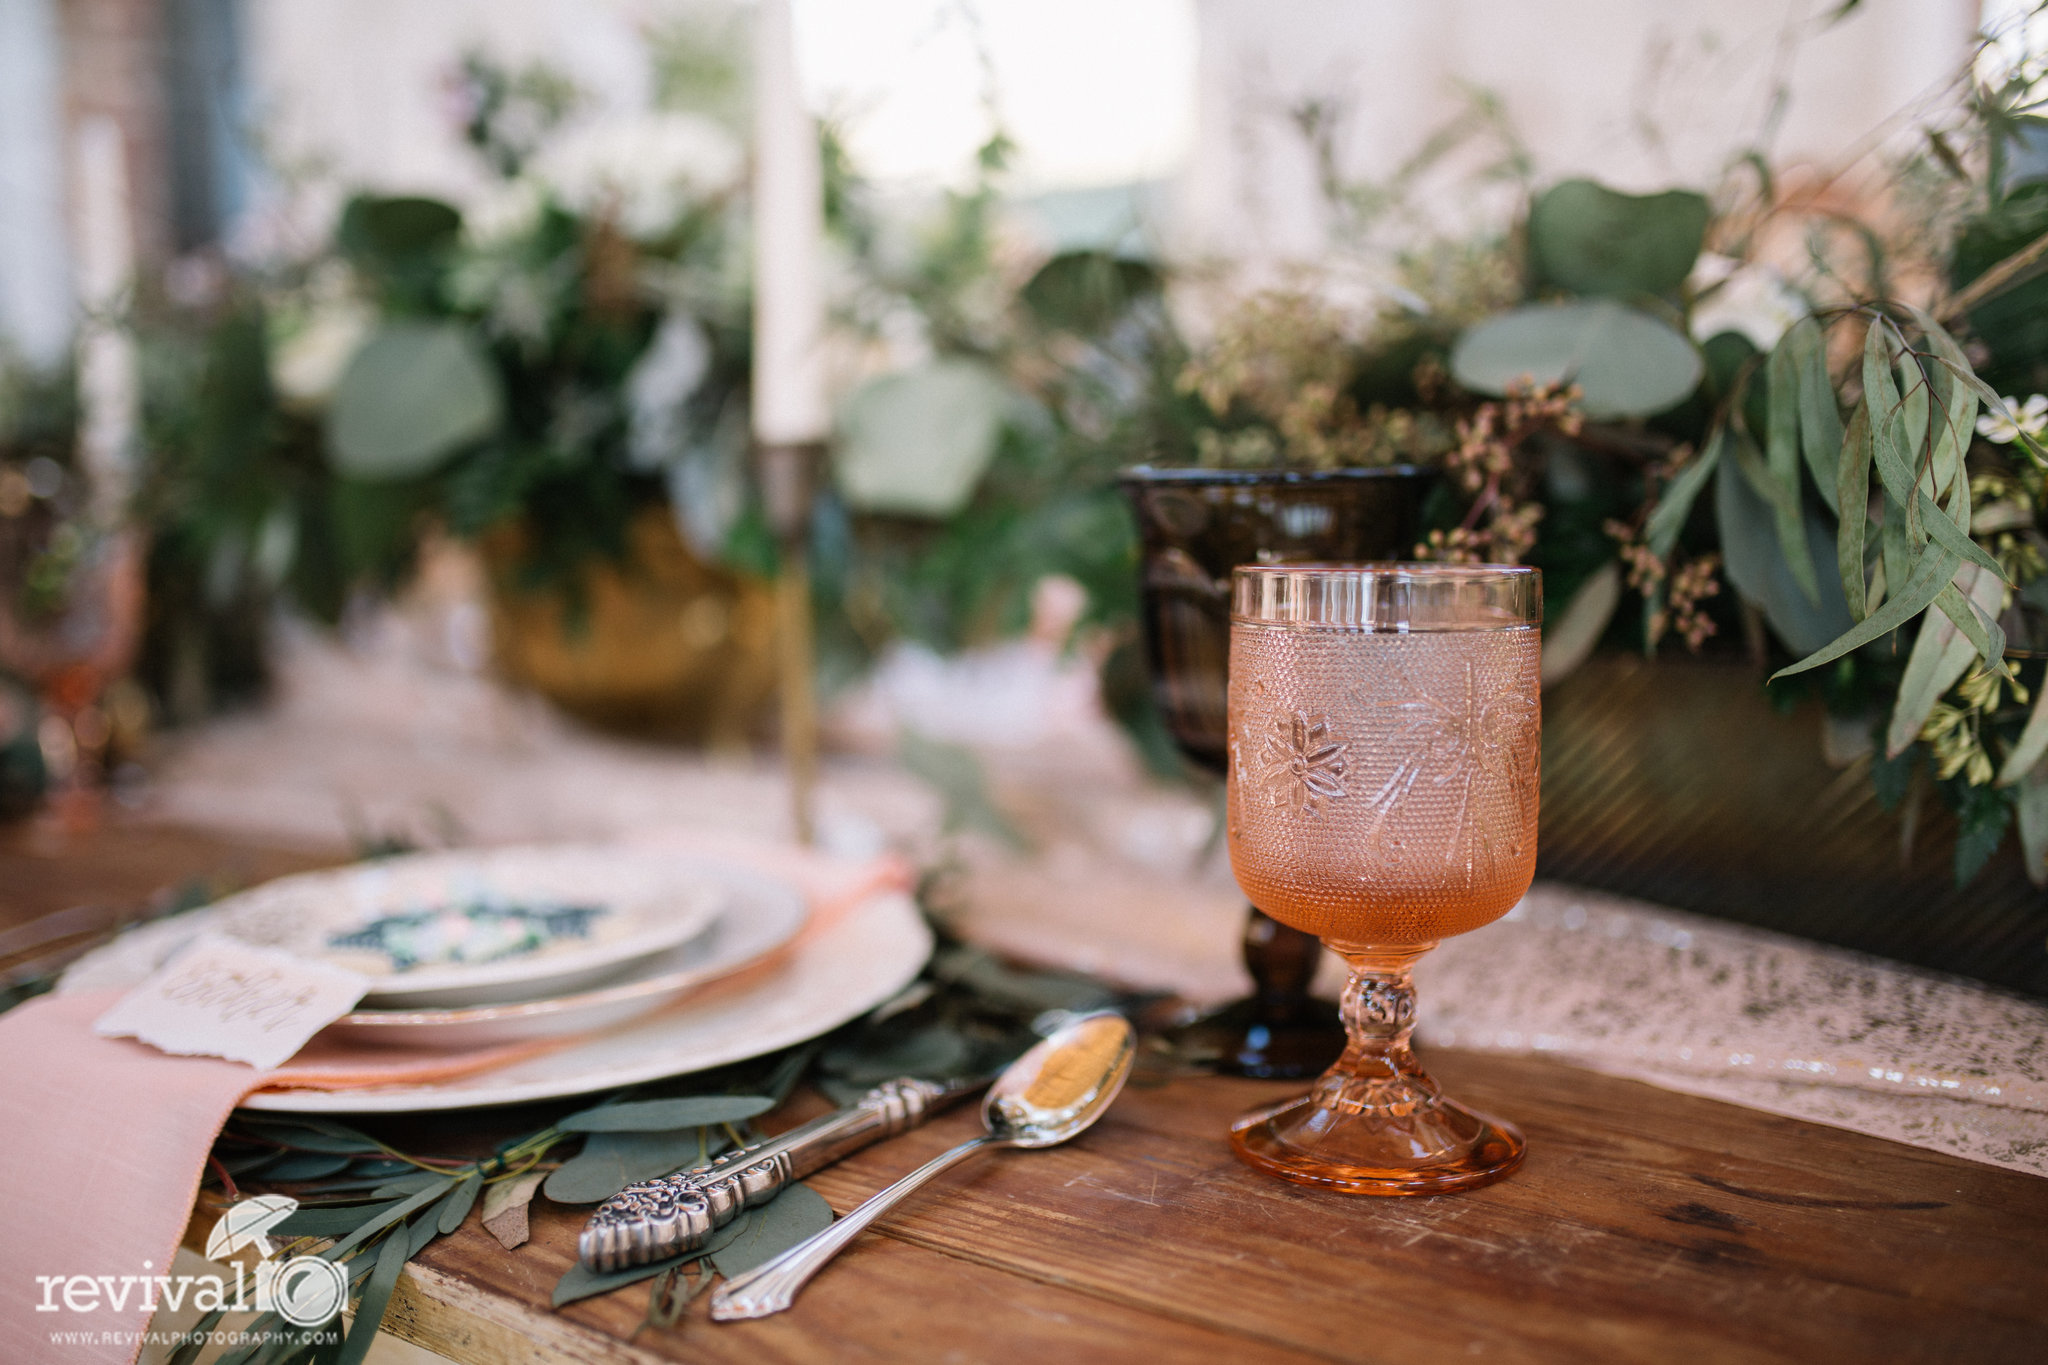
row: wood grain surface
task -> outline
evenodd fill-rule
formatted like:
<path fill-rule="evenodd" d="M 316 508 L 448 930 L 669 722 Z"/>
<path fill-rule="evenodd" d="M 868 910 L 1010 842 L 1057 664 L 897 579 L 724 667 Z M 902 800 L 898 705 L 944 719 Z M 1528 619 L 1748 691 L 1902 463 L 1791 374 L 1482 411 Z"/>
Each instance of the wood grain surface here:
<path fill-rule="evenodd" d="M 552 1311 L 547 1305 L 587 1211 L 535 1201 L 532 1242 L 508 1253 L 471 1221 L 426 1250 L 402 1281 L 385 1329 L 461 1362 L 692 1362 L 1331 1361 L 2040 1362 L 2048 1359 L 2048 1180 L 1533 1060 L 1437 1052 L 1428 1060 L 1455 1095 L 1521 1125 L 1530 1140 L 1528 1164 L 1506 1183 L 1459 1195 L 1404 1199 L 1347 1198 L 1278 1183 L 1238 1165 L 1222 1137 L 1233 1114 L 1288 1091 L 1287 1085 L 1201 1077 L 1130 1089 L 1098 1127 L 1063 1149 L 992 1154 L 945 1177 L 888 1217 L 816 1280 L 789 1313 L 757 1323 L 711 1324 L 700 1299 L 676 1328 L 645 1328 L 646 1284 Z M 32 888 L 37 909 L 147 891 L 152 857 L 167 882 L 278 854 L 161 833 L 124 846 L 118 834 L 55 857 L 0 842 L 0 889 Z M 971 1106 L 814 1176 L 812 1183 L 840 1212 L 976 1128 Z M 533 1126 L 533 1115 L 481 1113 L 420 1123 L 445 1145 L 453 1123 L 478 1143 Z M 797 1122 L 820 1103 L 810 1096 L 770 1123 Z"/>
<path fill-rule="evenodd" d="M 1531 1142 L 1528 1164 L 1511 1180 L 1470 1194 L 1410 1199 L 1347 1198 L 1280 1184 L 1238 1165 L 1221 1136 L 1235 1112 L 1286 1091 L 1286 1085 L 1206 1078 L 1129 1091 L 1098 1128 L 1064 1149 L 993 1155 L 922 1192 L 823 1273 L 788 1314 L 756 1323 L 711 1324 L 701 1300 L 675 1329 L 642 1329 L 645 1285 L 549 1313 L 546 1295 L 571 1258 L 582 1212 L 536 1203 L 533 1242 L 509 1255 L 472 1225 L 423 1255 L 395 1333 L 468 1361 L 515 1360 L 528 1323 L 585 1332 L 582 1359 L 725 1361 L 1014 1361 L 1052 1353 L 1061 1360 L 1997 1361 L 2040 1362 L 2048 1339 L 2048 1181 L 1538 1061 L 1439 1052 L 1432 1064 L 1461 1097 L 1521 1122 Z M 811 1182 L 840 1212 L 974 1129 L 975 1115 L 963 1110 L 815 1176 Z"/>

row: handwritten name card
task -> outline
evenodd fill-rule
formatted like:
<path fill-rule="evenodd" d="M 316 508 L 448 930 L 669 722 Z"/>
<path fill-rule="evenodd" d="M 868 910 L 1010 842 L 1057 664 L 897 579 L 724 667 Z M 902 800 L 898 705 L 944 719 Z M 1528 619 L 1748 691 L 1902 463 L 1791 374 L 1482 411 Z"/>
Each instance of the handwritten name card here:
<path fill-rule="evenodd" d="M 297 1052 L 319 1030 L 351 1010 L 371 983 L 365 976 L 325 963 L 204 933 L 96 1020 L 95 1032 L 107 1037 L 133 1037 L 173 1055 L 211 1055 L 244 1062 L 261 1069 L 276 1068 Z"/>

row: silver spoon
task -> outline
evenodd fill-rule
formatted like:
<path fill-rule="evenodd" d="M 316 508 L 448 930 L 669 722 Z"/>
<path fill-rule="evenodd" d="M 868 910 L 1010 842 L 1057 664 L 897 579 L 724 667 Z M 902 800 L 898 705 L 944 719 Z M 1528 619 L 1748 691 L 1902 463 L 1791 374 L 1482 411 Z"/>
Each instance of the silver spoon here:
<path fill-rule="evenodd" d="M 1116 1097 L 1128 1076 L 1135 1054 L 1135 1031 L 1121 1016 L 1105 1013 L 1086 1016 L 1066 1025 L 1019 1057 L 991 1086 L 982 1105 L 986 1134 L 954 1147 L 873 1196 L 826 1229 L 755 1268 L 727 1281 L 712 1296 L 710 1315 L 717 1320 L 757 1319 L 789 1308 L 800 1289 L 861 1232 L 909 1194 L 971 1154 L 993 1147 L 1043 1148 L 1063 1143 L 1092 1125 Z"/>

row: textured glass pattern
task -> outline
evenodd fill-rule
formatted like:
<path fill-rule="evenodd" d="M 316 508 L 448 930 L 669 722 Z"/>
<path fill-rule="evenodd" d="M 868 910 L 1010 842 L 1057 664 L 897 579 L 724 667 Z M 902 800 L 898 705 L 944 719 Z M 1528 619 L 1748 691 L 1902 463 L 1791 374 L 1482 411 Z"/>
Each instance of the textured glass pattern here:
<path fill-rule="evenodd" d="M 1529 887 L 1536 853 L 1540 742 L 1540 633 L 1528 628 L 1466 632 L 1387 633 L 1239 623 L 1233 631 L 1229 670 L 1230 852 L 1236 880 L 1258 907 L 1284 923 L 1336 942 L 1363 945 L 1425 944 L 1483 926 L 1511 909 Z"/>

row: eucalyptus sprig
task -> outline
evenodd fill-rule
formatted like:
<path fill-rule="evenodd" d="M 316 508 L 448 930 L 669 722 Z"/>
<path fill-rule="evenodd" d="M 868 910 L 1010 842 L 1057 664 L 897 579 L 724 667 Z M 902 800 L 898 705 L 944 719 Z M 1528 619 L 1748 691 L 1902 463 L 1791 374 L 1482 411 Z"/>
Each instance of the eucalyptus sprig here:
<path fill-rule="evenodd" d="M 1919 623 L 1881 737 L 1886 761 L 1896 761 L 1923 742 L 1938 748 L 1938 780 L 1961 785 L 1950 797 L 1966 820 L 1956 872 L 1965 881 L 1995 848 L 2018 803 L 2030 869 L 2039 870 L 2048 851 L 2048 780 L 2033 777 L 2048 746 L 2048 715 L 2039 699 L 2025 733 L 2007 743 L 2001 768 L 1983 746 L 1999 729 L 1979 722 L 1997 711 L 2002 691 L 1981 684 L 1955 708 L 1942 699 L 1977 677 L 2003 679 L 2015 702 L 2029 695 L 2013 673 L 2002 616 L 2021 587 L 2019 567 L 2035 561 L 1977 539 L 2012 530 L 2010 517 L 1983 518 L 1972 489 L 1993 486 L 1969 468 L 1980 411 L 2003 417 L 2034 467 L 2048 469 L 2048 451 L 1975 370 L 1962 347 L 1934 316 L 1909 305 L 1870 304 L 1801 320 L 1741 372 L 1718 409 L 1700 454 L 1665 484 L 1644 521 L 1644 545 L 1660 561 L 1671 555 L 1698 499 L 1714 479 L 1721 538 L 1731 577 L 1800 657 L 1772 675 L 1773 681 L 1815 670 L 1869 648 L 1897 648 L 1898 633 Z M 1838 379 L 1827 365 L 1827 331 L 1861 325 L 1860 363 Z M 1981 797 L 1963 789 L 1994 786 L 2018 791 Z M 1762 438 L 1752 430 L 1761 388 Z M 1846 421 L 1839 394 L 1851 395 Z"/>
<path fill-rule="evenodd" d="M 457 1230 L 492 1189 L 513 1203 L 539 1194 L 565 1205 L 593 1206 L 631 1184 L 675 1172 L 761 1137 L 753 1123 L 808 1080 L 834 1102 L 851 1102 L 880 1080 L 906 1075 L 942 1081 L 991 1074 L 1029 1045 L 1048 1013 L 1143 1003 L 1090 978 L 1069 973 L 1019 969 L 944 935 L 925 976 L 874 1012 L 828 1036 L 743 1065 L 666 1084 L 630 1088 L 499 1144 L 487 1156 L 417 1154 L 348 1125 L 313 1116 L 238 1112 L 216 1145 L 209 1163 L 222 1194 L 240 1199 L 242 1182 L 287 1186 L 301 1206 L 276 1227 L 288 1255 L 315 1254 L 343 1265 L 358 1309 L 337 1356 L 323 1339 L 333 1323 L 298 1331 L 269 1313 L 247 1326 L 252 1342 L 222 1358 L 223 1365 L 293 1365 L 315 1361 L 358 1365 L 379 1327 L 404 1265 L 437 1238 Z M 671 1327 L 716 1274 L 732 1275 L 765 1261 L 830 1224 L 832 1211 L 816 1193 L 798 1183 L 719 1228 L 707 1245 L 682 1257 L 601 1275 L 572 1265 L 550 1296 L 555 1307 L 652 1279 L 646 1322 Z M 204 1316 L 172 1353 L 170 1365 L 191 1365 L 223 1315 Z"/>

